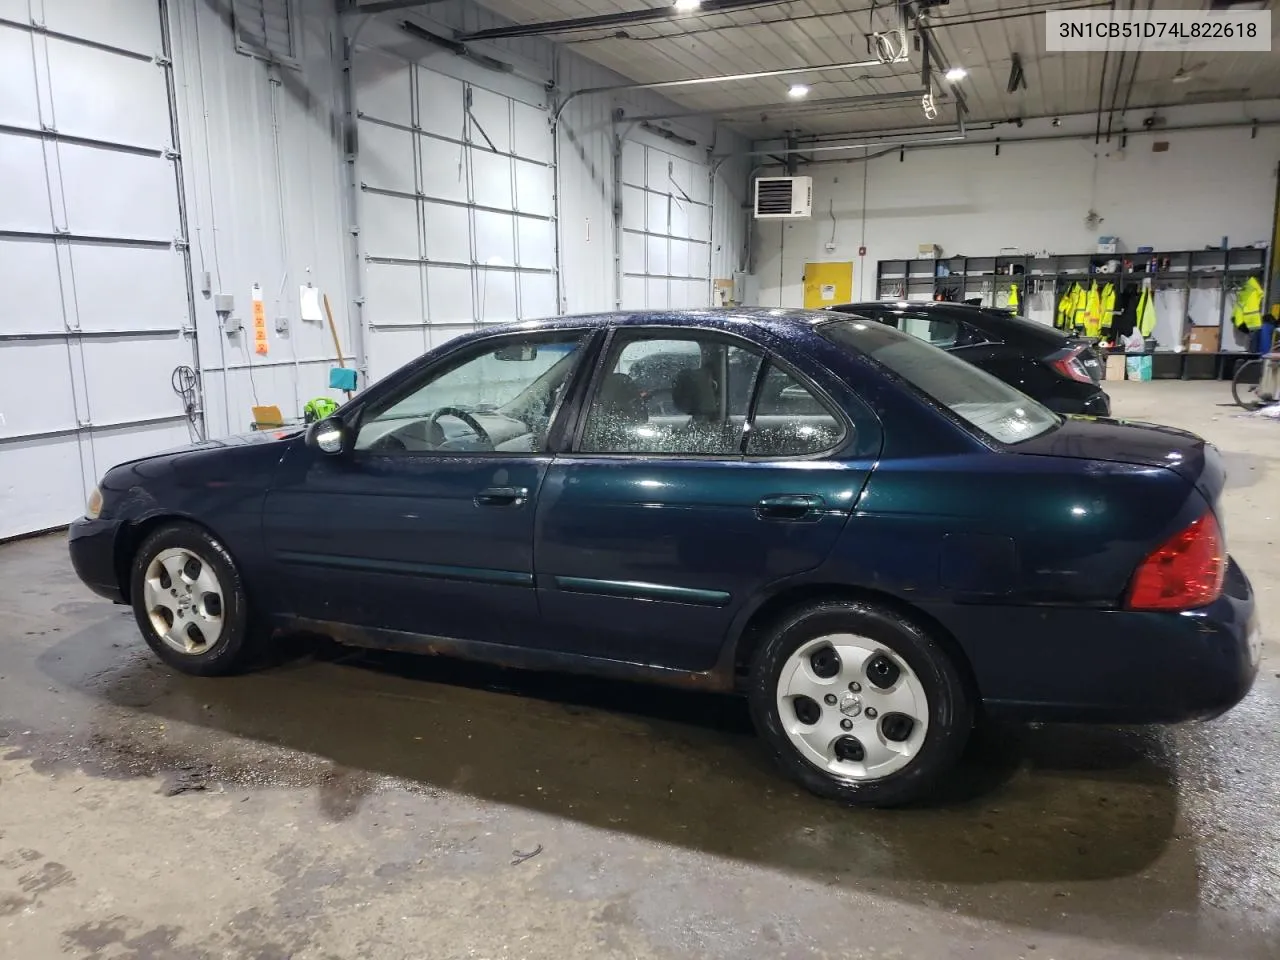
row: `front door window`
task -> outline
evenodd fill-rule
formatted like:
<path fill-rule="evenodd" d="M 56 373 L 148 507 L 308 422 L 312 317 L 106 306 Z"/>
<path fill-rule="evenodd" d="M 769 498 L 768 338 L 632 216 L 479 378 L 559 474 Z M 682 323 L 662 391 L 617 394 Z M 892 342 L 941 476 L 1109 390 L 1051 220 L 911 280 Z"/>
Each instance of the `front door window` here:
<path fill-rule="evenodd" d="M 478 352 L 468 351 L 456 362 L 367 412 L 361 419 L 355 450 L 463 455 L 533 453 L 542 451 L 559 401 L 580 353 L 584 337 L 581 330 L 548 336 L 503 338 L 498 344 L 488 343 Z"/>

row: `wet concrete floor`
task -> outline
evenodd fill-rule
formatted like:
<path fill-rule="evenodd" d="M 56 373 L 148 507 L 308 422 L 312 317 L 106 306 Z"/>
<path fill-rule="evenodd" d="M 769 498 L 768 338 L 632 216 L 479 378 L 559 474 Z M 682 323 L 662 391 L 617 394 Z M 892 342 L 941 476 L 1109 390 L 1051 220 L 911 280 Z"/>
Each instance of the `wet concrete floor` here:
<path fill-rule="evenodd" d="M 738 700 L 587 679 L 525 674 L 441 660 L 374 654 L 306 641 L 286 644 L 275 667 L 235 679 L 203 680 L 176 675 L 147 652 L 126 610 L 96 600 L 74 579 L 59 535 L 0 546 L 0 957 L 160 960 L 323 958 L 761 957 L 928 958 L 1280 957 L 1280 644 L 1275 533 L 1280 527 L 1280 425 L 1234 418 L 1224 384 L 1116 384 L 1118 412 L 1186 426 L 1218 442 L 1232 462 L 1225 514 L 1233 552 L 1253 577 L 1268 620 L 1263 676 L 1245 703 L 1214 723 L 1159 729 L 995 726 L 982 731 L 949 791 L 923 808 L 890 812 L 848 810 L 795 790 L 764 763 Z"/>

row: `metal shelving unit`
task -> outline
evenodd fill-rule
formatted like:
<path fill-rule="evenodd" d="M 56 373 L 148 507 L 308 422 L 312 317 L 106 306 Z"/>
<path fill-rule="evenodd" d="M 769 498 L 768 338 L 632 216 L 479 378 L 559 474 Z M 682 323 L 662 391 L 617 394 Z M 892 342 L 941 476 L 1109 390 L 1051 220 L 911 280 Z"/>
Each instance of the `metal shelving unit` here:
<path fill-rule="evenodd" d="M 1148 253 L 1072 254 L 1041 257 L 1017 255 L 884 260 L 877 264 L 877 298 L 885 299 L 933 300 L 938 293 L 951 292 L 955 301 L 980 299 L 983 306 L 1006 307 L 1010 285 L 1016 282 L 1024 304 L 1037 294 L 1050 291 L 1054 305 L 1072 283 L 1109 282 L 1119 285 L 1149 279 L 1157 290 L 1185 290 L 1189 304 L 1191 289 L 1217 289 L 1217 316 L 1222 317 L 1236 286 L 1250 275 L 1264 279 L 1268 261 L 1266 247 L 1235 248 L 1192 251 L 1155 251 Z M 1193 353 L 1156 349 L 1154 365 L 1160 367 L 1157 377 L 1204 379 L 1230 377 L 1239 362 L 1257 355 L 1241 351 Z M 1116 272 L 1105 272 L 1106 264 L 1118 260 L 1122 267 Z M 1225 338 L 1229 329 L 1229 318 L 1220 320 L 1219 329 Z M 1190 321 L 1184 313 L 1183 334 Z"/>

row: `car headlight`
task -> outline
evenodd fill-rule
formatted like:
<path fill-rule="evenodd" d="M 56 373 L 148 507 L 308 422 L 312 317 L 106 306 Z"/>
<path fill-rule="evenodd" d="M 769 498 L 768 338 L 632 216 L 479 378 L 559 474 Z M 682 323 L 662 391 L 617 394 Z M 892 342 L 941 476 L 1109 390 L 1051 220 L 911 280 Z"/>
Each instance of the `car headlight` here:
<path fill-rule="evenodd" d="M 86 517 L 90 519 L 96 519 L 100 516 L 103 504 L 103 500 L 101 492 L 99 488 L 95 487 L 89 496 L 86 508 Z"/>

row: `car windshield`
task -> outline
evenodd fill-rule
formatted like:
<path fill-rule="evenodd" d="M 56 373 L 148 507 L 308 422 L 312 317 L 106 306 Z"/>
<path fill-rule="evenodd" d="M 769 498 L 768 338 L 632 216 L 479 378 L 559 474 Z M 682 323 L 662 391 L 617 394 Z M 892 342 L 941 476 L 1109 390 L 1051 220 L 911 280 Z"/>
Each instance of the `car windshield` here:
<path fill-rule="evenodd" d="M 1013 444 L 1033 438 L 1054 428 L 1062 421 L 1057 415 L 1036 401 L 976 367 L 914 337 L 882 324 L 852 319 L 822 324 L 817 330 L 838 345 L 850 347 L 866 355 L 986 435 L 1002 443 Z"/>

